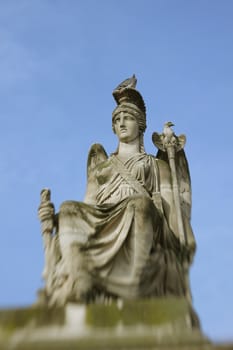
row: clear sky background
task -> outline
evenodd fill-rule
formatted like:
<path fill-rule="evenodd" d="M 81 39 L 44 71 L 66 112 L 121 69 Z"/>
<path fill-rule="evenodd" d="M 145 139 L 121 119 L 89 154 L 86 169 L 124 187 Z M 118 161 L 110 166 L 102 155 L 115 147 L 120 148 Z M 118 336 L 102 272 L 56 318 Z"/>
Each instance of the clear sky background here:
<path fill-rule="evenodd" d="M 51 187 L 53 201 L 57 210 L 62 202 L 69 199 L 82 200 L 85 192 L 87 155 L 90 145 L 95 142 L 102 143 L 109 154 L 116 149 L 117 140 L 111 129 L 111 113 L 115 106 L 111 92 L 121 81 L 135 73 L 138 79 L 137 87 L 143 96 L 147 107 L 147 130 L 145 136 L 145 145 L 148 153 L 157 153 L 151 141 L 151 135 L 154 131 L 161 132 L 165 121 L 171 120 L 176 124 L 174 129 L 177 134 L 185 133 L 187 137 L 186 151 L 191 172 L 193 197 L 192 224 L 198 245 L 198 249 L 191 271 L 191 281 L 194 305 L 199 315 L 204 332 L 214 340 L 233 340 L 233 232 L 232 228 L 233 216 L 233 32 L 233 1 L 229 0 L 29 0 L 0 0 L 0 214 L 1 218 L 0 249 L 0 308 L 30 305 L 36 300 L 36 292 L 43 284 L 41 277 L 44 255 L 37 212 L 41 188 Z"/>

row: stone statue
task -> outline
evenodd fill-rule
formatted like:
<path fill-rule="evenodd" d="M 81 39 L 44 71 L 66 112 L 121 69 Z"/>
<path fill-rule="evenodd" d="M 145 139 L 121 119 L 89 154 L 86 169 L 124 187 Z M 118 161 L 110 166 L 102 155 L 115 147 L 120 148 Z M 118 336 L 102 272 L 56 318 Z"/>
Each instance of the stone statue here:
<path fill-rule="evenodd" d="M 116 151 L 109 157 L 101 144 L 94 144 L 89 151 L 87 163 L 87 188 L 84 202 L 68 201 L 61 204 L 59 212 L 55 214 L 48 190 L 42 190 L 40 207 L 38 211 L 42 226 L 46 257 L 44 275 L 45 282 L 44 301 L 49 305 L 64 305 L 67 301 L 88 302 L 98 302 L 121 298 L 130 299 L 171 296 L 191 298 L 188 276 L 190 266 L 195 250 L 195 241 L 190 223 L 191 203 L 191 185 L 188 165 L 183 148 L 185 143 L 185 135 L 177 137 L 174 133 L 171 122 L 166 123 L 162 134 L 154 133 L 152 139 L 158 150 L 157 156 L 149 155 L 145 152 L 143 138 L 146 127 L 146 108 L 142 96 L 136 89 L 136 77 L 134 75 L 117 86 L 113 93 L 117 105 L 112 114 L 112 128 L 119 141 Z"/>

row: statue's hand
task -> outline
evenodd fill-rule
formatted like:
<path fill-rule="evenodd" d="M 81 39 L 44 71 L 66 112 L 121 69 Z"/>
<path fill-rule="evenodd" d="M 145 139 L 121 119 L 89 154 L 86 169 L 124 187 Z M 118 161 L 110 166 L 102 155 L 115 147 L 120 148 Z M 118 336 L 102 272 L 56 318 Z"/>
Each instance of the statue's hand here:
<path fill-rule="evenodd" d="M 38 211 L 38 216 L 41 222 L 42 221 L 48 220 L 52 218 L 53 218 L 54 214 L 54 205 L 50 202 L 46 203 L 48 204 L 43 204 L 39 206 Z"/>
<path fill-rule="evenodd" d="M 52 202 L 50 202 L 50 190 L 44 188 L 41 192 L 41 201 L 40 205 L 38 209 L 38 216 L 41 223 L 42 232 L 45 233 L 52 233 L 52 232 L 54 225 L 55 214 L 55 210 L 54 206 Z"/>

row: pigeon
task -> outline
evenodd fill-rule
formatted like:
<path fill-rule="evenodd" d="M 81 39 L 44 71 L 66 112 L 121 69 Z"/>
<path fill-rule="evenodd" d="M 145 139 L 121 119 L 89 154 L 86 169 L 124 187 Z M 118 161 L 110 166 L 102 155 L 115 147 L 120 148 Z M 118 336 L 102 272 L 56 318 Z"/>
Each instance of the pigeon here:
<path fill-rule="evenodd" d="M 118 91 L 126 88 L 135 88 L 136 86 L 137 80 L 135 74 L 132 74 L 134 75 L 130 78 L 126 79 L 116 87 L 115 91 L 118 90 Z"/>

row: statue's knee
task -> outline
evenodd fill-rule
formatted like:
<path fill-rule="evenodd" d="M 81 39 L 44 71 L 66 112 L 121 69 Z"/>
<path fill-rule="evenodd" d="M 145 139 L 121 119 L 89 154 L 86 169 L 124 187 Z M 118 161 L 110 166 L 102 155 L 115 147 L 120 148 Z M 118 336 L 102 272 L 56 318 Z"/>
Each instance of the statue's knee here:
<path fill-rule="evenodd" d="M 59 214 L 61 216 L 68 216 L 66 217 L 73 216 L 79 214 L 80 210 L 80 202 L 76 201 L 66 201 L 62 203 L 60 207 Z"/>
<path fill-rule="evenodd" d="M 84 227 L 83 228 L 82 220 L 80 220 L 80 213 L 81 209 L 79 203 L 80 202 L 68 201 L 62 204 L 58 216 L 58 231 L 61 250 L 70 249 L 71 244 L 77 244 L 81 246 L 85 245 L 88 240 L 88 235 Z"/>

